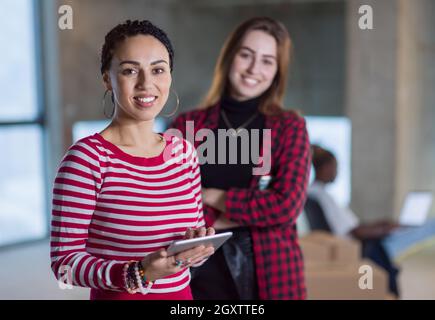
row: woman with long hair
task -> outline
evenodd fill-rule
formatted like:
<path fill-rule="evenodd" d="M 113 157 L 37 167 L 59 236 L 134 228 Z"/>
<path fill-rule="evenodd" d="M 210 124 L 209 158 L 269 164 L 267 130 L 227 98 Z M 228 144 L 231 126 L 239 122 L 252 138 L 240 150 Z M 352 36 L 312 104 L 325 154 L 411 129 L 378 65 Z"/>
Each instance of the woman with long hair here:
<path fill-rule="evenodd" d="M 295 112 L 282 108 L 292 43 L 285 27 L 278 21 L 265 17 L 256 17 L 243 22 L 228 37 L 219 55 L 211 86 L 200 108 L 181 115 L 174 121 L 173 127 L 185 135 L 193 134 L 200 159 L 205 220 L 219 232 L 232 231 L 234 235 L 200 268 L 193 268 L 192 291 L 195 299 L 304 299 L 306 295 L 303 271 L 303 261 L 297 238 L 296 221 L 304 205 L 310 166 L 310 147 L 304 119 Z M 200 136 L 204 136 L 205 128 L 214 133 L 203 144 L 214 145 L 214 150 L 202 147 Z M 189 128 L 188 121 L 193 121 L 193 133 Z M 235 139 L 232 144 L 225 144 L 230 139 Z M 222 129 L 227 133 L 222 140 Z M 207 150 L 207 154 L 201 154 L 200 150 Z"/>

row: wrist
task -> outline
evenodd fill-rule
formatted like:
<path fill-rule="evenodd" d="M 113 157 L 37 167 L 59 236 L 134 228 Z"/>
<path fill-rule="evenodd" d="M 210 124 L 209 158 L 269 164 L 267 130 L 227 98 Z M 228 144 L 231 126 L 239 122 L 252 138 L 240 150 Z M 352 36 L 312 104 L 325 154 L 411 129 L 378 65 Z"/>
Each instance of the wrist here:
<path fill-rule="evenodd" d="M 140 265 L 142 272 L 143 277 L 145 280 L 145 282 L 152 282 L 155 280 L 150 271 L 148 260 L 147 262 L 146 259 L 142 259 L 144 260 L 140 261 Z"/>

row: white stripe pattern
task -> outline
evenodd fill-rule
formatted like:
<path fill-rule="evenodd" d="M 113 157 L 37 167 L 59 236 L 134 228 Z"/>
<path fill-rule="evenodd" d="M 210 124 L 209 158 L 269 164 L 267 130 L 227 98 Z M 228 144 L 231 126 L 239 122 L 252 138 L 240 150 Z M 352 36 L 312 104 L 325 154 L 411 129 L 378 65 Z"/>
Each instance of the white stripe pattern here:
<path fill-rule="evenodd" d="M 126 261 L 143 258 L 147 254 L 168 246 L 172 241 L 182 238 L 187 228 L 204 226 L 201 195 L 201 185 L 197 155 L 195 150 L 189 142 L 175 137 L 169 138 L 167 146 L 173 156 L 164 162 L 163 156 L 149 159 L 136 157 L 129 157 L 96 133 L 95 135 L 85 138 L 71 146 L 60 165 L 53 187 L 53 194 L 51 238 L 51 256 L 53 271 L 59 280 L 61 276 L 58 271 L 60 267 L 67 268 L 72 272 L 73 286 L 87 286 L 101 290 L 125 291 L 120 281 L 122 268 Z M 179 273 L 156 281 L 150 293 L 176 292 L 186 287 L 190 280 L 190 273 L 187 268 Z"/>

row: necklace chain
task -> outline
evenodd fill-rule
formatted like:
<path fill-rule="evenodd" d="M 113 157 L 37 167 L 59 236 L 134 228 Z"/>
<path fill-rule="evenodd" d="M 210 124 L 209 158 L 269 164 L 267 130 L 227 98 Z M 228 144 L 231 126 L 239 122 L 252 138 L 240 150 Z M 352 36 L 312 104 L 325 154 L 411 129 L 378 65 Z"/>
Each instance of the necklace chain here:
<path fill-rule="evenodd" d="M 235 130 L 235 134 L 232 135 L 238 135 L 240 131 L 246 127 L 248 125 L 257 117 L 259 113 L 257 112 L 253 115 L 246 121 L 241 125 L 238 127 L 234 129 L 234 127 L 230 122 L 224 110 L 222 108 L 221 113 L 222 117 L 228 129 L 233 129 Z"/>

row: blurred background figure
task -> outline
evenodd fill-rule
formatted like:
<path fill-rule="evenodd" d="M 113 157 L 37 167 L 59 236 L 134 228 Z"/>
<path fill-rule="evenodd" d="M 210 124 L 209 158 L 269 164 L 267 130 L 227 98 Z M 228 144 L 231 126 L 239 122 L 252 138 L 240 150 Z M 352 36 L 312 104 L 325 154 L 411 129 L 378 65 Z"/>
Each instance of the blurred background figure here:
<path fill-rule="evenodd" d="M 336 235 L 343 236 L 351 235 L 356 238 L 362 240 L 377 238 L 381 238 L 387 235 L 393 230 L 399 226 L 395 223 L 387 220 L 382 220 L 369 223 L 361 224 L 358 218 L 350 208 L 340 206 L 336 201 L 326 190 L 327 184 L 332 183 L 336 179 L 338 166 L 336 158 L 331 152 L 316 145 L 312 145 L 312 161 L 315 172 L 315 179 L 309 187 L 309 200 L 306 206 L 311 213 L 311 201 L 315 201 L 321 207 L 325 219 L 324 226 L 316 226 L 315 229 L 324 229 L 330 231 Z"/>
<path fill-rule="evenodd" d="M 435 236 L 435 220 L 431 219 L 422 226 L 418 227 L 402 227 L 397 223 L 390 220 L 380 220 L 369 223 L 362 223 L 349 207 L 341 207 L 326 189 L 328 184 L 334 182 L 337 176 L 338 165 L 337 160 L 332 152 L 317 145 L 312 145 L 312 161 L 315 172 L 314 180 L 309 187 L 307 201 L 305 205 L 305 211 L 311 229 L 327 231 L 342 237 L 352 237 L 362 241 L 362 256 L 369 258 L 381 266 L 388 272 L 390 290 L 394 295 L 399 295 L 397 280 L 398 269 L 393 262 L 398 256 L 414 245 Z"/>

